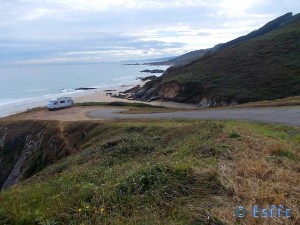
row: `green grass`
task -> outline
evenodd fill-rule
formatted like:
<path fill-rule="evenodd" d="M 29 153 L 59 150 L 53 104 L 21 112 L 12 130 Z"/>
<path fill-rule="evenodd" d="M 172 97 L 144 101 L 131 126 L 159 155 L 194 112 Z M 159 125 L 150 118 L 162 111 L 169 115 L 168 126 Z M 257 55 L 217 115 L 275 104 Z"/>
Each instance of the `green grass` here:
<path fill-rule="evenodd" d="M 134 114 L 153 113 L 171 112 L 178 111 L 186 111 L 189 109 L 179 108 L 175 108 L 160 106 L 143 103 L 137 103 L 117 102 L 85 102 L 83 103 L 76 103 L 75 106 L 95 106 L 114 107 L 126 107 L 127 110 L 119 112 L 121 113 L 128 114 Z"/>
<path fill-rule="evenodd" d="M 233 180 L 237 175 L 224 174 L 221 169 L 228 163 L 239 161 L 238 157 L 232 162 L 232 157 L 241 152 L 240 145 L 248 138 L 249 132 L 255 134 L 257 139 L 262 140 L 266 137 L 268 141 L 281 140 L 281 135 L 276 134 L 283 128 L 240 122 L 169 120 L 167 121 L 127 121 L 83 124 L 84 122 L 63 124 L 66 138 L 77 138 L 75 145 L 78 151 L 45 168 L 28 179 L 0 193 L 0 224 L 141 224 L 198 224 L 209 225 L 234 224 L 234 218 L 228 218 L 224 212 L 232 215 L 239 193 Z M 281 157 L 288 161 L 298 162 L 298 153 L 287 149 L 285 144 L 282 151 L 269 151 L 268 156 Z M 289 146 L 294 144 L 290 140 L 300 134 L 299 130 L 294 129 L 291 136 L 286 136 L 285 140 Z M 87 132 L 84 139 L 80 139 L 80 127 Z M 283 132 L 292 133 L 287 126 Z M 248 204 L 247 200 L 241 200 L 240 204 Z M 253 177 L 248 182 L 256 182 Z M 273 131 L 276 135 L 269 136 Z M 270 167 L 274 165 L 271 159 Z M 286 185 L 293 185 L 286 181 Z"/>
<path fill-rule="evenodd" d="M 170 69 L 158 80 L 145 87 L 149 88 L 156 87 L 159 93 L 163 93 L 165 83 L 178 83 L 181 87 L 173 100 L 181 102 L 189 102 L 198 104 L 203 97 L 212 98 L 219 103 L 222 101 L 229 102 L 233 100 L 239 103 L 256 102 L 256 101 L 282 99 L 283 98 L 300 95 L 300 43 L 299 39 L 300 29 L 300 22 L 296 22 L 285 27 L 276 30 L 260 37 L 250 40 L 220 51 L 206 55 L 186 65 L 174 67 Z"/>
<path fill-rule="evenodd" d="M 240 134 L 235 131 L 232 131 L 229 135 L 230 138 L 235 139 L 242 137 L 240 135 Z"/>
<path fill-rule="evenodd" d="M 117 102 L 89 102 L 79 103 L 75 103 L 75 106 L 113 106 L 126 107 L 130 107 L 147 108 L 165 108 L 162 106 L 158 106 L 142 103 L 135 103 L 119 102 L 115 101 Z"/>

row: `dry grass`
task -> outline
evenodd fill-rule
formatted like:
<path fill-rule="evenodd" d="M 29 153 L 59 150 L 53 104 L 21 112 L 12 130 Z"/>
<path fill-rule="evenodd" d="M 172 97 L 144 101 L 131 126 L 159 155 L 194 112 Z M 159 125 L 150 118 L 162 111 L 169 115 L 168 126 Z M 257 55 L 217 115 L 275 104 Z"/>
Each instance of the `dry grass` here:
<path fill-rule="evenodd" d="M 300 104 L 300 96 L 296 96 L 294 97 L 289 97 L 280 99 L 272 100 L 268 100 L 255 102 L 251 102 L 243 104 L 236 106 L 234 106 L 238 108 L 247 107 L 275 107 L 292 106 L 299 106 Z"/>
<path fill-rule="evenodd" d="M 0 221 L 9 221 L 5 224 L 31 224 L 38 219 L 43 224 L 79 224 L 188 224 L 215 225 L 236 224 L 251 225 L 256 224 L 299 225 L 300 187 L 300 151 L 299 147 L 300 133 L 299 129 L 282 126 L 255 124 L 243 122 L 170 120 L 143 120 L 106 121 L 101 123 L 87 122 L 65 122 L 60 124 L 63 132 L 62 140 L 78 152 L 46 168 L 29 179 L 0 194 Z M 244 219 L 237 219 L 234 212 L 237 206 L 243 206 L 250 210 L 255 205 L 268 208 L 272 204 L 283 205 L 292 209 L 294 214 L 292 219 L 288 220 L 282 218 L 256 219 L 249 215 Z"/>
<path fill-rule="evenodd" d="M 299 158 L 299 147 L 285 140 L 281 140 L 277 138 L 267 137 L 258 132 L 254 132 L 253 129 L 246 128 L 242 126 L 238 128 L 238 132 L 241 136 L 243 140 L 229 140 L 235 149 L 232 155 L 232 160 L 220 160 L 219 167 L 222 174 L 223 180 L 226 185 L 233 189 L 234 194 L 232 198 L 234 204 L 225 209 L 223 208 L 219 209 L 217 213 L 223 221 L 228 221 L 229 224 L 237 223 L 237 221 L 233 213 L 234 209 L 231 207 L 236 207 L 240 205 L 244 206 L 249 212 L 254 205 L 268 208 L 272 205 L 283 205 L 292 209 L 294 214 L 292 220 L 288 220 L 280 218 L 266 219 L 257 220 L 250 215 L 245 219 L 241 219 L 238 223 L 248 225 L 259 224 L 293 224 L 295 225 L 300 223 L 299 211 L 300 201 L 300 193 Z"/>
<path fill-rule="evenodd" d="M 140 114 L 163 113 L 173 112 L 182 111 L 190 111 L 194 109 L 178 108 L 172 108 L 168 107 L 164 108 L 145 108 L 131 107 L 127 109 L 129 110 L 122 111 L 121 113 L 126 114 Z"/>

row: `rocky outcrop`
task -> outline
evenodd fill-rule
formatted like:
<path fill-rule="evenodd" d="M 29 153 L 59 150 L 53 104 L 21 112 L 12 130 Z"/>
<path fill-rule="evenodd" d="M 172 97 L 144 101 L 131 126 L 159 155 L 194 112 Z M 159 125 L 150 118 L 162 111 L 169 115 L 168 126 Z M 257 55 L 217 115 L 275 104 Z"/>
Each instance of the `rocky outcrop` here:
<path fill-rule="evenodd" d="M 75 88 L 75 90 L 94 90 L 98 88 L 96 88 L 82 87 L 78 88 Z"/>
<path fill-rule="evenodd" d="M 229 102 L 223 101 L 218 101 L 212 98 L 209 98 L 205 97 L 199 102 L 198 107 L 203 108 L 219 107 L 234 106 L 239 104 L 234 100 L 233 100 Z"/>
<path fill-rule="evenodd" d="M 149 81 L 156 80 L 158 77 L 154 75 L 153 75 L 152 76 L 142 77 L 137 77 L 137 79 L 139 79 L 143 81 L 148 81 L 151 80 Z"/>
<path fill-rule="evenodd" d="M 189 103 L 199 105 L 197 106 L 201 108 L 220 107 L 233 106 L 239 103 L 233 99 L 226 101 L 222 100 L 218 100 L 215 98 L 208 97 L 204 97 L 202 93 L 203 91 L 203 87 L 201 82 L 187 82 L 183 84 L 175 81 L 168 82 L 157 86 L 153 85 L 154 80 L 151 85 L 147 84 L 142 87 L 138 86 L 116 94 L 111 95 L 112 97 L 129 99 L 130 100 L 137 100 L 149 102 L 154 101 L 160 100 L 165 101 L 172 101 L 184 103 Z"/>
<path fill-rule="evenodd" d="M 138 91 L 132 95 L 133 97 L 134 98 L 138 100 L 145 101 L 149 100 L 151 97 L 155 96 L 157 92 L 156 93 L 156 88 L 151 88 L 147 90 L 147 89 L 142 88 L 142 89 Z"/>
<path fill-rule="evenodd" d="M 178 94 L 181 88 L 181 85 L 179 83 L 175 82 L 171 82 L 163 84 L 162 84 L 159 88 L 158 94 L 161 96 L 168 98 L 175 98 Z"/>
<path fill-rule="evenodd" d="M 26 166 L 28 164 L 29 160 L 40 148 L 43 141 L 43 131 L 41 131 L 41 132 L 35 135 L 29 135 L 26 137 L 24 149 L 22 151 L 20 156 L 9 175 L 2 187 L 2 190 L 7 188 L 15 184 L 23 178 Z"/>
<path fill-rule="evenodd" d="M 5 125 L 0 120 L 0 190 L 5 189 L 21 181 L 30 177 L 40 171 L 44 168 L 54 163 L 63 158 L 75 153 L 81 149 L 81 144 L 85 142 L 89 131 L 99 124 L 97 123 L 80 123 L 82 122 L 66 124 L 64 127 L 61 122 L 53 121 L 17 121 L 5 122 Z"/>
<path fill-rule="evenodd" d="M 216 107 L 217 104 L 215 100 L 208 98 L 203 98 L 198 105 L 198 107 L 202 108 L 215 107 Z"/>
<path fill-rule="evenodd" d="M 166 70 L 154 69 L 153 70 L 145 69 L 147 70 L 143 70 L 139 72 L 150 73 L 164 73 L 165 71 Z"/>

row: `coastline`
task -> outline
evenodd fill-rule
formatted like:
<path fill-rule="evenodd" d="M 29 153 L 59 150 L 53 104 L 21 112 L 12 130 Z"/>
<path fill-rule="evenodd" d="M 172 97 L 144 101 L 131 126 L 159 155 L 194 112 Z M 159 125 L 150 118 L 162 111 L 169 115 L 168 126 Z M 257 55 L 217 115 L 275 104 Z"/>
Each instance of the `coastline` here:
<path fill-rule="evenodd" d="M 107 87 L 98 88 L 89 90 L 82 90 L 64 94 L 64 93 L 57 94 L 57 98 L 58 97 L 67 96 L 72 97 L 75 103 L 90 102 L 104 102 L 121 101 L 124 99 L 117 99 L 106 95 L 105 90 L 109 89 L 113 89 L 117 92 L 123 91 L 137 85 L 143 85 L 144 82 L 136 80 L 136 82 L 128 83 L 120 85 L 114 85 Z M 31 109 L 39 107 L 46 107 L 47 103 L 50 98 L 55 98 L 56 96 L 48 97 L 42 96 L 44 97 L 35 98 L 18 102 L 16 102 L 0 106 L 0 118 L 24 112 Z"/>
<path fill-rule="evenodd" d="M 135 82 L 122 84 L 123 85 L 115 85 L 108 87 L 82 91 L 70 94 L 66 94 L 66 96 L 72 97 L 75 103 L 92 102 L 112 102 L 116 101 L 125 102 L 130 102 L 132 103 L 137 102 L 141 102 L 142 101 L 124 99 L 122 98 L 118 98 L 107 95 L 107 92 L 111 92 L 116 93 L 124 91 L 139 85 L 142 86 L 148 81 L 143 81 L 138 78 Z M 49 98 L 41 97 L 41 98 L 31 101 L 30 100 L 18 103 L 14 103 L 5 105 L 0 107 L 0 118 L 6 117 L 12 115 L 24 112 L 31 109 L 39 107 L 46 107 Z M 197 108 L 196 105 L 180 103 L 172 102 L 155 101 L 151 102 L 147 102 L 147 104 L 162 106 L 168 107 L 181 108 L 188 108 L 190 109 Z"/>

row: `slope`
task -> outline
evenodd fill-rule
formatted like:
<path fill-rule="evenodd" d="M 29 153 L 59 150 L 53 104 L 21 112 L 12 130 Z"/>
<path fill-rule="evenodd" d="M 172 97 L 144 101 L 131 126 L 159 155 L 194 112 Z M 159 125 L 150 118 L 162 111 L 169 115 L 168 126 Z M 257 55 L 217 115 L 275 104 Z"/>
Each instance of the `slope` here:
<path fill-rule="evenodd" d="M 288 25 L 259 37 L 233 46 L 218 52 L 209 54 L 184 66 L 177 66 L 169 68 L 159 79 L 148 83 L 134 96 L 138 99 L 148 99 L 154 96 L 160 96 L 164 99 L 185 102 L 197 103 L 204 107 L 225 105 L 263 100 L 269 100 L 293 96 L 300 95 L 300 21 L 296 21 Z"/>
<path fill-rule="evenodd" d="M 199 224 L 203 225 L 244 224 L 286 224 L 287 218 L 256 219 L 250 216 L 239 220 L 234 216 L 235 208 L 241 204 L 249 210 L 252 205 L 268 206 L 272 204 L 283 204 L 294 211 L 293 217 L 288 220 L 291 225 L 299 224 L 299 209 L 300 157 L 299 152 L 300 130 L 290 127 L 253 124 L 242 122 L 202 121 L 150 121 L 114 121 L 86 123 L 72 122 L 65 124 L 64 133 L 68 136 L 69 142 L 76 149 L 75 153 L 45 168 L 28 179 L 0 192 L 0 224 L 116 224 Z M 23 129 L 20 122 L 12 122 L 9 129 L 10 134 Z M 59 124 L 52 122 L 47 126 L 56 130 Z M 41 144 L 46 144 L 50 141 L 44 138 Z M 11 143 L 11 139 L 5 139 L 4 144 Z"/>
<path fill-rule="evenodd" d="M 261 36 L 279 28 L 283 27 L 300 19 L 300 14 L 293 15 L 291 12 L 283 15 L 269 22 L 260 28 L 251 32 L 248 34 L 237 38 L 225 43 L 221 43 L 211 48 L 204 49 L 192 51 L 172 59 L 166 61 L 151 63 L 149 64 L 158 65 L 183 65 L 191 62 L 204 56 L 209 53 L 216 52 L 232 46 L 241 43 L 255 38 Z"/>

